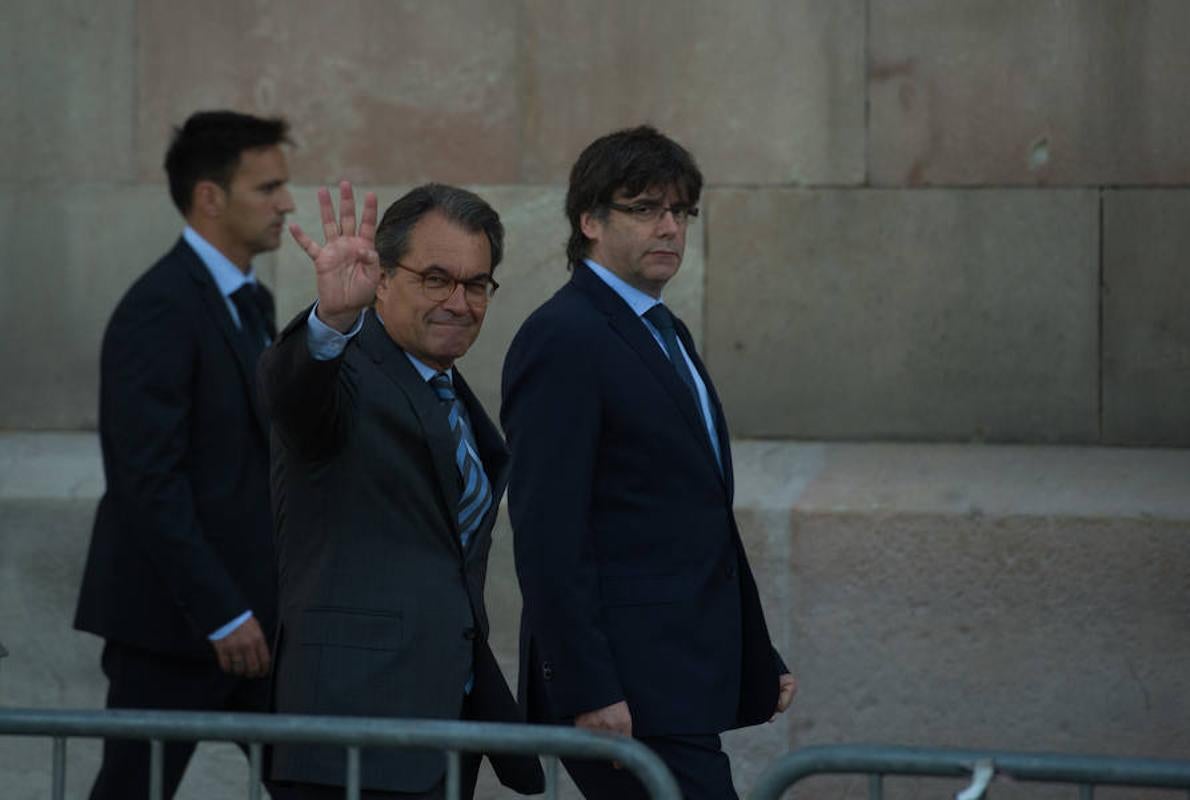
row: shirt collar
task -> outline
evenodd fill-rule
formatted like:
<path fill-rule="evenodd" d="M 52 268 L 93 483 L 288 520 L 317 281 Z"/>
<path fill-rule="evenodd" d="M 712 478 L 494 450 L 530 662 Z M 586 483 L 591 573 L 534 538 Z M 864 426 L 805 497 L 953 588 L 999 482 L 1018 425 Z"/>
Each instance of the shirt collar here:
<path fill-rule="evenodd" d="M 246 275 L 222 253 L 187 224 L 182 233 L 183 238 L 194 250 L 207 269 L 222 294 L 228 297 L 246 283 L 256 283 L 254 268 L 250 267 Z"/>
<path fill-rule="evenodd" d="M 588 258 L 583 261 L 604 282 L 626 302 L 637 316 L 641 316 L 654 306 L 662 301 L 629 284 L 609 269 Z"/>
<path fill-rule="evenodd" d="M 423 379 L 427 382 L 436 375 L 439 371 L 428 366 L 420 360 L 398 345 L 398 346 Z M 453 385 L 453 367 L 446 369 L 445 374 L 450 378 Z M 383 326 L 383 321 L 379 313 L 373 310 L 378 321 Z"/>

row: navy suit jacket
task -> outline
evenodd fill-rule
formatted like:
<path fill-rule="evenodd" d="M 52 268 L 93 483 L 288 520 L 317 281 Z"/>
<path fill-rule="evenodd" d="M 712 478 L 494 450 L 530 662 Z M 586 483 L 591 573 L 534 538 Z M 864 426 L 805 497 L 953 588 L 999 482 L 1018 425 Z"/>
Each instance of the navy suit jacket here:
<path fill-rule="evenodd" d="M 532 720 L 559 721 L 626 699 L 637 735 L 704 734 L 767 720 L 775 710 L 781 661 L 772 647 L 732 509 L 733 478 L 727 426 L 716 394 L 684 324 L 676 329 L 708 389 L 719 434 L 724 472 L 719 471 L 695 400 L 641 320 L 617 294 L 584 265 L 578 265 L 569 283 L 527 319 L 512 343 L 504 365 L 502 419 L 512 454 L 509 494 L 518 575 L 523 595 L 521 695 Z"/>
<path fill-rule="evenodd" d="M 99 427 L 107 488 L 98 508 L 75 618 L 75 627 L 122 643 L 160 653 L 205 659 L 216 666 L 208 635 L 247 609 L 252 609 L 268 636 L 275 626 L 276 586 L 269 493 L 268 426 L 255 397 L 255 367 L 219 290 L 199 256 L 181 238 L 172 249 L 132 285 L 113 312 L 102 342 Z M 271 312 L 265 321 L 272 335 Z"/>

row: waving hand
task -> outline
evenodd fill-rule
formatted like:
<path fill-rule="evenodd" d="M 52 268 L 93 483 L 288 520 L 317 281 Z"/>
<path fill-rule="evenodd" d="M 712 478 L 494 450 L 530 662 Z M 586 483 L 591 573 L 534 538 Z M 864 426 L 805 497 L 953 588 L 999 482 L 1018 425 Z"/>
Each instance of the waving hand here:
<path fill-rule="evenodd" d="M 354 194 L 350 181 L 341 181 L 340 186 L 340 202 L 339 219 L 336 224 L 333 204 L 329 188 L 321 188 L 318 193 L 321 222 L 325 241 L 320 246 L 296 224 L 290 224 L 290 231 L 297 243 L 314 262 L 318 299 L 317 315 L 323 322 L 340 331 L 347 331 L 355 322 L 361 311 L 372 303 L 381 272 L 374 242 L 377 219 L 377 199 L 371 191 L 365 194 L 362 214 L 357 228 Z"/>

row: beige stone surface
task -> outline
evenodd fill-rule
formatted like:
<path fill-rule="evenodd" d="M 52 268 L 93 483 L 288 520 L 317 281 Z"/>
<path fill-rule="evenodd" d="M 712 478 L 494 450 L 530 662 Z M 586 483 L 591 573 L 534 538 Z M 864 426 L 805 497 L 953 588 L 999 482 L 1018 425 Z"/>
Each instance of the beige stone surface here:
<path fill-rule="evenodd" d="M 709 180 L 718 183 L 860 183 L 864 173 L 864 41 L 865 3 L 860 0 L 764 0 L 726 4 L 707 0 L 634 3 L 617 0 L 600 4 L 597 11 L 581 0 L 554 2 L 526 0 L 519 67 L 523 108 L 521 181 L 563 183 L 576 156 L 594 138 L 617 128 L 651 121 L 691 149 Z"/>
<path fill-rule="evenodd" d="M 1098 202 L 1092 191 L 1044 191 L 725 190 L 712 190 L 707 202 L 708 259 L 706 340 L 709 363 L 735 436 L 858 439 L 951 439 L 988 441 L 1093 442 L 1098 435 Z"/>
<path fill-rule="evenodd" d="M 220 0 L 196 5 L 153 2 L 138 4 L 137 119 L 140 176 L 155 177 L 169 130 L 196 109 L 229 107 L 241 111 L 288 116 L 299 146 L 292 160 L 294 180 L 316 182 L 345 178 L 383 183 L 439 181 L 510 182 L 516 179 L 519 101 L 516 89 L 516 15 L 510 7 L 473 0 L 447 3 L 391 2 L 359 0 L 330 4 L 309 0 L 294 3 L 271 0 L 250 4 Z"/>
<path fill-rule="evenodd" d="M 1190 6 L 1179 0 L 1066 0 L 1044 3 L 1022 0 L 871 0 L 869 34 L 869 134 L 870 178 L 874 185 L 1036 184 L 1041 185 L 1134 184 L 1184 184 L 1190 177 L 1190 144 L 1184 134 L 1190 122 L 1190 91 L 1183 76 L 1190 67 L 1190 52 L 1184 45 L 1190 29 Z"/>
<path fill-rule="evenodd" d="M 128 180 L 133 168 L 135 97 L 135 0 L 114 0 L 100 4 L 77 0 L 50 0 L 44 3 L 5 3 L 0 28 L 0 119 L 0 182 L 56 181 L 70 186 L 81 181 Z"/>
<path fill-rule="evenodd" d="M 746 794 L 763 768 L 794 746 L 851 742 L 974 748 L 1050 750 L 1132 756 L 1183 757 L 1189 742 L 1186 663 L 1190 650 L 1184 610 L 1190 601 L 1190 562 L 1183 544 L 1190 533 L 1190 450 L 1077 447 L 788 443 L 736 439 L 737 514 L 775 642 L 801 683 L 794 709 L 775 723 L 725 735 L 739 790 Z M 22 487 L 0 495 L 0 636 L 11 655 L 0 663 L 0 705 L 97 708 L 103 704 L 96 638 L 69 630 L 99 477 L 98 449 L 92 434 L 0 434 L 0 487 Z M 502 514 L 491 556 L 487 592 L 493 646 L 510 680 L 515 680 L 520 597 L 514 574 L 511 533 Z M 243 757 L 227 746 L 203 746 L 179 797 L 233 796 L 247 780 Z M 49 745 L 21 739 L 0 747 L 0 780 L 18 800 L 45 796 Z M 99 758 L 94 743 L 70 744 L 68 797 L 83 797 Z M 863 791 L 863 779 L 816 780 L 794 796 L 833 798 Z M 889 781 L 888 797 L 942 796 L 962 787 L 912 781 Z M 995 796 L 1057 799 L 1070 793 L 997 785 Z M 480 797 L 505 797 L 486 772 Z M 74 452 L 74 462 L 55 483 L 51 472 Z M 1133 798 L 1135 793 L 1100 792 L 1104 797 Z"/>
<path fill-rule="evenodd" d="M 1105 442 L 1118 444 L 1190 446 L 1190 313 L 1190 273 L 1186 268 L 1186 255 L 1190 250 L 1190 192 L 1169 190 L 1108 191 L 1104 196 L 1103 327 L 1103 434 Z"/>
<path fill-rule="evenodd" d="M 0 241 L 5 242 L 4 290 L 0 292 L 0 313 L 6 345 L 0 349 L 0 369 L 7 377 L 7 385 L 0 393 L 0 428 L 88 428 L 96 424 L 99 356 L 102 334 L 112 310 L 129 285 L 173 244 L 183 225 L 163 185 L 131 186 L 104 184 L 82 184 L 67 188 L 49 185 L 18 186 L 9 184 L 0 186 Z"/>

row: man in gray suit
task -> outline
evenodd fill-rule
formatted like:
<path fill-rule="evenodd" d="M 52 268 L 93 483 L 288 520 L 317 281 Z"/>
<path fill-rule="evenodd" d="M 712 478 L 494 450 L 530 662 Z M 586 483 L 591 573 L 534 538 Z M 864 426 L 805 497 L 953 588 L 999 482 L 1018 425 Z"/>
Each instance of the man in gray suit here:
<path fill-rule="evenodd" d="M 274 706 L 283 713 L 516 721 L 517 707 L 487 643 L 488 624 L 483 595 L 492 528 L 506 480 L 507 451 L 497 430 L 453 364 L 474 342 L 497 284 L 491 274 L 502 257 L 503 229 L 495 210 L 466 190 L 434 184 L 418 187 L 392 204 L 377 227 L 376 196 L 367 194 L 357 230 L 352 186 L 342 183 L 338 223 L 328 189 L 318 193 L 325 244 L 318 245 L 295 225 L 290 231 L 315 264 L 318 301 L 290 323 L 261 361 L 260 381 L 273 424 L 273 494 L 279 574 L 280 629 L 275 661 Z M 360 781 L 366 797 L 442 797 L 445 754 L 418 750 L 364 750 Z M 275 799 L 341 797 L 346 764 L 343 748 L 279 744 L 273 751 L 270 789 Z M 498 777 L 510 787 L 529 793 L 542 791 L 541 769 L 535 758 L 492 757 Z M 463 757 L 463 797 L 472 796 L 479 756 Z"/>

